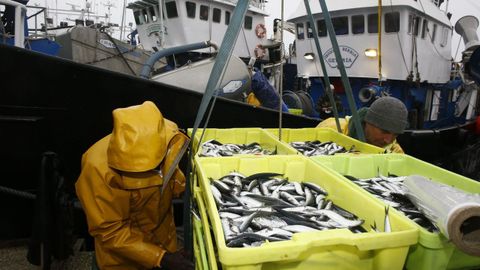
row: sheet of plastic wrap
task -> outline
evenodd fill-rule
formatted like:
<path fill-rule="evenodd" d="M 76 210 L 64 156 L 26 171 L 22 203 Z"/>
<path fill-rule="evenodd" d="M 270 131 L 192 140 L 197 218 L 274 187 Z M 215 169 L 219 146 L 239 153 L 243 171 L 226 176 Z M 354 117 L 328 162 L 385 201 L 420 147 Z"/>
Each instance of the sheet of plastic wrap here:
<path fill-rule="evenodd" d="M 476 256 L 480 256 L 480 195 L 476 194 L 468 193 L 450 186 L 432 181 L 422 176 L 413 175 L 406 178 L 404 182 L 406 193 L 409 198 L 432 222 L 436 224 L 443 234 L 449 239 L 461 250 L 468 254 Z"/>

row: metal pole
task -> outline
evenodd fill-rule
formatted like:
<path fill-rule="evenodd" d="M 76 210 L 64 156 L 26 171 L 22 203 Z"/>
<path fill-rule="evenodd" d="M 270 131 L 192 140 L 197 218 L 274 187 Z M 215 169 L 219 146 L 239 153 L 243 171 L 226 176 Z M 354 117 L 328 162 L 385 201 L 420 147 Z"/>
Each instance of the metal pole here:
<path fill-rule="evenodd" d="M 344 86 L 346 93 L 350 109 L 352 113 L 352 120 L 357 131 L 358 136 L 361 141 L 365 142 L 365 138 L 363 128 L 360 122 L 358 114 L 353 96 L 352 90 L 347 76 L 345 67 L 340 52 L 338 43 L 329 12 L 325 2 L 325 0 L 319 0 L 320 4 L 325 20 L 332 45 L 332 48 L 335 54 L 337 65 L 341 75 L 342 82 Z"/>
<path fill-rule="evenodd" d="M 239 1 L 233 11 L 232 19 L 226 31 L 223 39 L 208 81 L 194 124 L 191 136 L 193 139 L 204 116 L 212 97 L 218 88 L 220 80 L 224 73 L 232 53 L 246 13 L 249 6 L 249 1 Z M 192 255 L 193 247 L 192 222 L 191 213 L 192 186 L 190 172 L 187 169 L 187 177 L 184 198 L 184 215 L 183 219 L 184 223 L 184 231 L 185 237 L 184 242 L 185 250 Z M 192 165 L 193 151 L 190 151 L 189 156 L 188 166 Z M 193 149 L 193 140 L 191 140 L 190 149 Z"/>
<path fill-rule="evenodd" d="M 279 134 L 278 138 L 281 142 L 282 136 L 283 114 L 282 110 L 283 97 L 283 65 L 281 64 L 279 68 L 280 70 L 279 94 L 279 130 L 278 134 Z M 284 61 L 283 60 L 283 48 L 284 44 L 283 35 L 284 15 L 284 0 L 282 0 L 281 3 L 281 15 L 282 29 L 280 33 L 281 46 L 280 47 L 280 62 Z"/>
<path fill-rule="evenodd" d="M 378 0 L 378 23 L 377 21 L 378 27 L 378 76 L 379 84 L 381 87 L 382 81 L 382 63 L 381 59 L 382 55 L 382 41 L 381 43 L 382 34 L 381 36 L 382 30 L 382 25 L 381 21 L 382 15 L 382 0 Z"/>
<path fill-rule="evenodd" d="M 123 41 L 124 24 L 125 22 L 126 5 L 127 0 L 124 0 L 124 2 L 122 12 L 122 16 L 120 32 L 120 40 Z"/>
<path fill-rule="evenodd" d="M 330 85 L 330 82 L 322 52 L 319 41 L 318 34 L 308 0 L 304 0 L 305 5 L 309 19 L 309 20 L 313 33 L 318 56 L 319 56 L 319 62 L 320 62 L 324 78 L 325 90 L 333 107 L 333 109 L 337 130 L 339 133 L 343 133 L 340 125 L 338 112 L 337 108 Z M 308 33 L 308 28 L 307 31 Z"/>

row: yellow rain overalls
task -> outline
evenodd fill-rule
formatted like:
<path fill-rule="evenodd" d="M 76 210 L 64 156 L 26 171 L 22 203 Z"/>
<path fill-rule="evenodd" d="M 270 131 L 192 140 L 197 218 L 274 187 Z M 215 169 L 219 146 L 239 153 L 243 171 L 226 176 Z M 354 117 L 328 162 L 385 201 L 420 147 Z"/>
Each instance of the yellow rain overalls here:
<path fill-rule="evenodd" d="M 121 270 L 148 269 L 159 266 L 165 252 L 176 252 L 176 230 L 173 217 L 172 197 L 180 195 L 185 186 L 185 177 L 178 167 L 174 167 L 174 173 L 162 195 L 163 176 L 167 173 L 184 144 L 188 141 L 188 137 L 179 131 L 176 124 L 164 118 L 154 103 L 147 101 L 141 105 L 113 110 L 114 127 L 113 132 L 90 147 L 83 155 L 81 173 L 76 183 L 76 191 L 86 215 L 89 232 L 95 239 L 95 253 L 98 266 L 103 270 L 123 269 Z"/>

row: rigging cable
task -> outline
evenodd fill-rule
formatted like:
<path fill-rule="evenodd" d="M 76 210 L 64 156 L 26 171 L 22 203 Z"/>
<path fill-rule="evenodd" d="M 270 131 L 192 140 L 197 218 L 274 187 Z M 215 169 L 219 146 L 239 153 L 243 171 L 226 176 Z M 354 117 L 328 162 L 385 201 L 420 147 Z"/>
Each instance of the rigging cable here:
<path fill-rule="evenodd" d="M 454 58 L 453 57 L 454 61 L 457 57 L 461 41 L 462 41 L 463 37 L 461 36 L 460 36 L 457 46 Z"/>
<path fill-rule="evenodd" d="M 136 76 L 136 74 L 132 67 L 130 65 L 126 58 L 125 58 L 123 54 L 120 50 L 118 46 L 115 42 L 113 38 L 105 31 L 103 31 L 105 28 L 101 28 L 101 30 L 108 38 L 114 45 L 116 50 L 117 51 L 119 56 L 120 56 L 125 63 L 126 65 L 132 73 L 132 75 Z"/>
<path fill-rule="evenodd" d="M 232 54 L 244 17 L 249 6 L 249 1 L 239 1 L 234 9 L 234 10 L 231 22 L 227 28 L 214 64 L 200 105 L 196 117 L 192 131 L 191 137 L 194 138 L 198 128 L 204 116 L 211 99 L 218 87 L 219 81 L 226 69 L 227 64 Z M 193 255 L 193 243 L 191 209 L 192 200 L 192 187 L 191 166 L 193 155 L 193 151 L 190 151 L 187 166 L 186 181 L 184 197 L 184 210 L 183 214 L 185 241 L 185 249 L 189 255 Z M 194 140 L 191 140 L 191 149 L 193 149 L 193 144 Z"/>
<path fill-rule="evenodd" d="M 396 33 L 398 43 L 400 48 L 401 54 L 406 71 L 407 75 L 410 71 L 408 69 L 408 65 L 406 61 L 405 55 L 402 44 L 400 39 L 399 32 L 398 30 Z M 390 0 L 390 7 L 392 13 L 393 11 L 393 5 L 392 0 Z M 400 26 L 398 26 L 398 29 L 400 29 Z"/>
<path fill-rule="evenodd" d="M 382 0 L 378 0 L 378 13 L 377 17 L 378 33 L 378 76 L 379 84 L 381 87 L 382 83 L 382 58 L 382 32 Z"/>
<path fill-rule="evenodd" d="M 279 94 L 279 108 L 278 106 L 279 113 L 278 117 L 279 117 L 279 134 L 278 138 L 281 142 L 282 136 L 283 114 L 282 110 L 283 98 L 283 64 L 282 64 L 284 56 L 284 42 L 283 38 L 284 38 L 283 32 L 284 18 L 284 0 L 282 0 L 281 3 L 281 12 L 282 30 L 280 33 L 280 41 L 281 45 L 280 56 L 280 66 L 278 67 L 280 70 Z"/>
<path fill-rule="evenodd" d="M 441 54 L 438 50 L 433 42 L 432 41 L 432 46 L 437 54 L 444 60 L 448 62 L 452 61 L 453 59 L 451 58 L 449 59 Z M 426 14 L 426 12 L 423 5 L 422 0 L 418 0 L 418 2 L 419 2 L 424 14 Z M 429 31 L 427 31 L 428 37 L 429 35 L 430 40 L 432 40 L 432 37 Z M 445 34 L 444 32 L 443 34 Z"/>
<path fill-rule="evenodd" d="M 307 12 L 310 24 L 318 55 L 319 55 L 319 62 L 321 65 L 323 74 L 324 82 L 324 89 L 329 99 L 332 106 L 333 112 L 335 119 L 336 126 L 339 133 L 343 133 L 340 125 L 338 112 L 335 100 L 334 99 L 333 92 L 331 88 L 331 85 L 328 73 L 326 67 L 325 62 L 319 41 L 318 32 L 316 28 L 311 10 L 310 5 L 307 0 L 304 0 L 304 2 Z M 314 64 L 318 74 L 320 74 L 317 66 L 315 58 Z M 306 32 L 308 33 L 308 28 Z M 311 41 L 310 44 L 312 47 Z M 312 50 L 313 52 L 313 47 Z"/>

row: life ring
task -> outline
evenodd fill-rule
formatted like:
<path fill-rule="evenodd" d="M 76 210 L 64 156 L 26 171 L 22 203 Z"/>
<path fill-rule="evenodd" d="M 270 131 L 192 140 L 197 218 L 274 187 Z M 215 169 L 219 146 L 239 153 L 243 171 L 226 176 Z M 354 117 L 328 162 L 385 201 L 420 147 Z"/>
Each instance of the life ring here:
<path fill-rule="evenodd" d="M 264 24 L 260 23 L 259 25 L 258 23 L 255 29 L 255 32 L 257 37 L 262 39 L 265 38 L 266 34 L 266 28 Z"/>
<path fill-rule="evenodd" d="M 255 57 L 258 59 L 262 59 L 265 55 L 266 51 L 265 50 L 261 44 L 258 44 L 254 50 Z"/>

